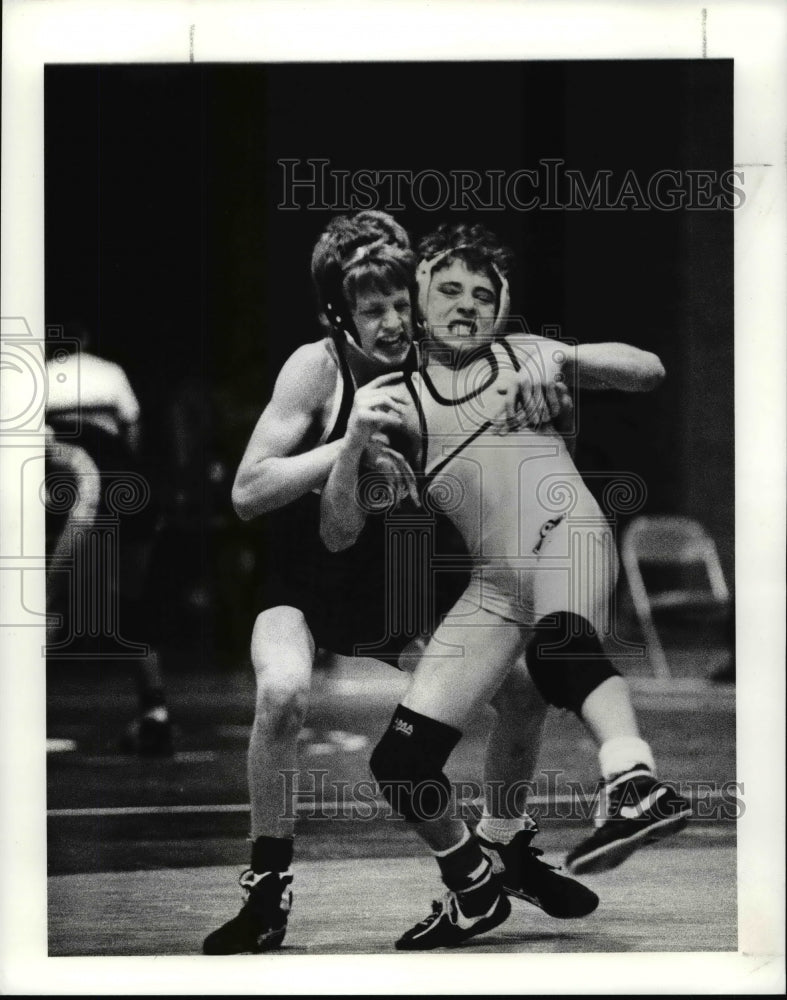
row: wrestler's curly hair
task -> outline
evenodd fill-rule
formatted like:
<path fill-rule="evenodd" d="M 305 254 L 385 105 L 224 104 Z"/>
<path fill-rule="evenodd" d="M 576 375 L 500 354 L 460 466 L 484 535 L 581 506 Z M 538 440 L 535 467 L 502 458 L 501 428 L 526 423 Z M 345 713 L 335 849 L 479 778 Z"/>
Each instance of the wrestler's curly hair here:
<path fill-rule="evenodd" d="M 334 217 L 320 236 L 314 248 L 311 263 L 312 277 L 318 296 L 322 302 L 327 277 L 337 266 L 341 269 L 344 295 L 352 308 L 359 293 L 371 289 L 389 291 L 393 288 L 410 287 L 414 281 L 415 258 L 408 235 L 402 226 L 388 213 L 375 210 L 363 210 L 351 216 L 343 215 Z"/>
<path fill-rule="evenodd" d="M 462 260 L 469 270 L 487 274 L 497 284 L 497 280 L 492 264 L 504 277 L 510 273 L 514 255 L 510 249 L 502 245 L 496 236 L 483 225 L 463 223 L 455 224 L 445 223 L 419 241 L 417 249 L 419 260 L 428 260 L 445 251 L 455 248 L 453 252 L 448 254 L 436 267 L 437 271 L 449 266 L 456 259 Z"/>

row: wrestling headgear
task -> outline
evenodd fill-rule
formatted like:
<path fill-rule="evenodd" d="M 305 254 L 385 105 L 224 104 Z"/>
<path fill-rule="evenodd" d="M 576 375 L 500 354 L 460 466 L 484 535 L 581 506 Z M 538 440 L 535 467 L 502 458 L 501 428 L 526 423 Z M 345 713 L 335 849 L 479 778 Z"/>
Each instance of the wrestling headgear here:
<path fill-rule="evenodd" d="M 421 261 L 417 269 L 416 276 L 418 291 L 418 312 L 421 324 L 426 328 L 426 312 L 428 296 L 434 270 L 445 258 L 462 250 L 469 248 L 469 244 L 461 244 L 441 251 L 432 257 Z M 490 261 L 485 265 L 491 268 L 499 284 L 497 308 L 493 329 L 493 336 L 497 337 L 503 332 L 510 309 L 510 291 L 507 279 L 494 262 Z"/>
<path fill-rule="evenodd" d="M 384 260 L 385 254 L 393 249 L 392 245 L 383 239 L 358 248 L 344 263 L 335 258 L 325 267 L 320 287 L 321 307 L 333 330 L 334 338 L 340 341 L 348 337 L 360 347 L 360 338 L 352 317 L 352 310 L 347 300 L 344 289 L 345 279 L 352 270 L 367 262 L 380 263 L 380 256 Z M 417 317 L 417 286 L 412 281 L 409 288 L 413 326 L 415 332 Z"/>

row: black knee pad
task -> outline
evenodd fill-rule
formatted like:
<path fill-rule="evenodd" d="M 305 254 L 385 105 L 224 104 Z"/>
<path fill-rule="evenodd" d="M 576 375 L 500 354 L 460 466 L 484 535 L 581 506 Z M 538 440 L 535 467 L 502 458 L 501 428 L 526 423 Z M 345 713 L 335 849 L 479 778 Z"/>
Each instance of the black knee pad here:
<path fill-rule="evenodd" d="M 373 751 L 370 761 L 372 773 L 388 803 L 406 819 L 413 822 L 435 819 L 444 813 L 450 801 L 450 785 L 442 769 L 462 735 L 457 729 L 399 705 L 395 711 L 388 728 Z"/>
<path fill-rule="evenodd" d="M 605 655 L 597 633 L 589 621 L 573 613 L 561 612 L 541 619 L 526 649 L 526 662 L 533 681 L 545 701 L 557 707 L 569 709 L 579 715 L 582 705 L 589 694 L 610 677 L 620 675 Z"/>

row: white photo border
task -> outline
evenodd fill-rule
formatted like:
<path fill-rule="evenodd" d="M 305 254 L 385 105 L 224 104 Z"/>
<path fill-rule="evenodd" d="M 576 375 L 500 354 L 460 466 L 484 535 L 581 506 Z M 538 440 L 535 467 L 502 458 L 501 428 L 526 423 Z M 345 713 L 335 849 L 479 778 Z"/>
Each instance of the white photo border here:
<path fill-rule="evenodd" d="M 7 993 L 255 993 L 654 993 L 769 993 L 784 989 L 784 772 L 785 332 L 785 263 L 787 204 L 785 189 L 786 6 L 762 0 L 720 2 L 548 3 L 503 1 L 422 3 L 409 0 L 339 4 L 326 0 L 116 0 L 6 0 L 2 103 L 2 306 L 4 337 L 14 336 L 23 317 L 35 342 L 44 336 L 43 237 L 44 231 L 43 120 L 45 63 L 513 60 L 733 58 L 735 82 L 735 166 L 745 172 L 746 204 L 735 213 L 736 528 L 738 773 L 745 782 L 746 815 L 738 823 L 739 952 L 735 954 L 568 954 L 288 957 L 286 961 L 193 958 L 103 959 L 47 958 L 46 924 L 45 680 L 42 628 L 3 628 L 1 640 L 2 783 L 0 951 L 0 991 Z M 43 536 L 43 526 L 25 515 L 19 497 L 21 463 L 31 455 L 29 441 L 4 431 L 0 446 L 3 491 L 0 608 L 17 607 L 22 579 L 25 609 L 44 608 L 42 569 L 24 541 Z M 3 364 L 3 414 L 24 410 L 24 379 Z"/>

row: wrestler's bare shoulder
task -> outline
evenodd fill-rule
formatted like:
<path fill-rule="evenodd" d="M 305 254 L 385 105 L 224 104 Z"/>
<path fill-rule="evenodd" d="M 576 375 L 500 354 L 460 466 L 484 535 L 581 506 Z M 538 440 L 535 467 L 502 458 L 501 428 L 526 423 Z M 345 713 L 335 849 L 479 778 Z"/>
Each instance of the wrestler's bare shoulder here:
<path fill-rule="evenodd" d="M 297 393 L 299 397 L 307 399 L 314 403 L 327 399 L 335 390 L 338 368 L 332 343 L 327 338 L 300 346 L 286 361 L 277 380 L 279 385 Z"/>

